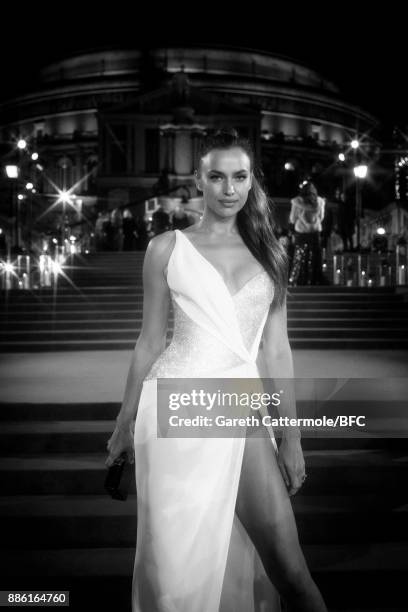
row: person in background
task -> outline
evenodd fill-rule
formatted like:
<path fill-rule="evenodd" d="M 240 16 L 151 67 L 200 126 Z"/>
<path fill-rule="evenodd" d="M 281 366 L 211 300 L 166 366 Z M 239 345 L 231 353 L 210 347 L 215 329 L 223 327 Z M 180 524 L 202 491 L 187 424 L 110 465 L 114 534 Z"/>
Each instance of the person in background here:
<path fill-rule="evenodd" d="M 125 209 L 123 213 L 122 225 L 123 241 L 123 250 L 126 251 L 135 250 L 136 234 L 135 236 L 136 225 L 132 213 L 129 209 Z"/>
<path fill-rule="evenodd" d="M 320 242 L 320 235 L 325 212 L 325 200 L 319 196 L 315 184 L 306 180 L 301 186 L 298 196 L 292 199 L 289 223 L 293 225 L 295 232 L 295 248 L 289 281 L 289 285 L 314 285 L 323 283 L 321 247 Z"/>
<path fill-rule="evenodd" d="M 381 253 L 386 253 L 388 250 L 388 240 L 386 236 L 387 235 L 375 233 L 372 240 L 372 249 L 374 252 Z"/>
<path fill-rule="evenodd" d="M 122 250 L 123 243 L 122 224 L 122 211 L 117 207 L 112 210 L 110 215 L 113 231 L 113 250 Z"/>
<path fill-rule="evenodd" d="M 113 251 L 115 246 L 114 241 L 115 230 L 109 213 L 107 213 L 104 223 L 103 227 L 105 243 L 104 241 L 104 249 L 109 251 Z"/>
<path fill-rule="evenodd" d="M 104 231 L 105 213 L 99 210 L 95 225 L 95 233 L 96 251 L 103 250 L 104 246 Z"/>
<path fill-rule="evenodd" d="M 353 251 L 353 235 L 355 219 L 355 202 L 349 190 L 340 194 L 340 198 L 338 210 L 338 222 L 339 232 L 343 242 L 344 251 Z"/>
<path fill-rule="evenodd" d="M 163 208 L 161 204 L 155 211 L 152 216 L 152 229 L 154 236 L 162 233 L 170 229 L 170 219 L 168 214 Z"/>
<path fill-rule="evenodd" d="M 136 249 L 137 250 L 146 250 L 149 240 L 147 225 L 146 221 L 142 216 L 138 216 L 135 220 Z"/>
<path fill-rule="evenodd" d="M 337 254 L 342 252 L 344 247 L 342 238 L 341 238 L 338 227 L 336 224 L 333 229 L 329 238 L 328 244 L 329 248 L 331 254 Z"/>
<path fill-rule="evenodd" d="M 189 219 L 185 211 L 182 207 L 178 206 L 174 211 L 172 218 L 172 228 L 173 230 L 177 229 L 181 230 L 185 229 L 189 227 L 190 223 Z"/>

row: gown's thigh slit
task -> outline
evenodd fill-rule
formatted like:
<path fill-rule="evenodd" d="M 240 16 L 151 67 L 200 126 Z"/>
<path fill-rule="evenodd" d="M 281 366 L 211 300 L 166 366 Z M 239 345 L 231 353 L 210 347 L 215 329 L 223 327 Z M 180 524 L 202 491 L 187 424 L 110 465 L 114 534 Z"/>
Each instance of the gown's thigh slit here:
<path fill-rule="evenodd" d="M 304 571 L 306 564 L 299 542 L 297 528 L 290 498 L 277 461 L 277 455 L 268 437 L 253 437 L 246 440 L 236 504 L 236 513 L 258 554 L 266 573 L 276 588 L 282 592 L 287 584 L 287 577 L 296 573 L 300 574 Z"/>

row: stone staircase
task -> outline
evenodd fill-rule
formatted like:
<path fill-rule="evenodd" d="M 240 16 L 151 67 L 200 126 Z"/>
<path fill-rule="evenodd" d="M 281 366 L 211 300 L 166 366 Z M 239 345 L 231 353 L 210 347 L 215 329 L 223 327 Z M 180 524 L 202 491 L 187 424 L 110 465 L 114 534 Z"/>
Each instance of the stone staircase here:
<path fill-rule="evenodd" d="M 0 352 L 10 352 L 78 350 L 113 350 L 132 349 L 140 331 L 142 318 L 142 252 L 103 252 L 74 258 L 70 267 L 64 269 L 69 281 L 61 276 L 57 288 L 43 288 L 31 291 L 25 290 L 2 291 L 0 295 Z M 375 348 L 404 349 L 408 347 L 408 310 L 404 295 L 397 294 L 394 288 L 353 288 L 323 286 L 291 288 L 288 300 L 288 328 L 292 348 Z M 173 320 L 170 315 L 168 341 L 171 337 Z"/>
<path fill-rule="evenodd" d="M 118 612 L 130 612 L 130 598 L 136 536 L 136 500 L 134 484 L 127 502 L 112 501 L 103 490 L 105 449 L 119 405 L 112 403 L 4 404 L 0 405 L 0 477 L 2 483 L 0 501 L 2 549 L 0 555 L 2 589 L 70 590 L 71 610 L 114 610 Z M 308 479 L 301 492 L 292 498 L 303 549 L 314 576 L 325 597 L 332 612 L 385 612 L 406 610 L 406 585 L 408 566 L 408 494 L 405 485 L 408 475 L 408 451 L 405 439 L 322 439 L 304 438 L 303 443 L 308 474 Z"/>

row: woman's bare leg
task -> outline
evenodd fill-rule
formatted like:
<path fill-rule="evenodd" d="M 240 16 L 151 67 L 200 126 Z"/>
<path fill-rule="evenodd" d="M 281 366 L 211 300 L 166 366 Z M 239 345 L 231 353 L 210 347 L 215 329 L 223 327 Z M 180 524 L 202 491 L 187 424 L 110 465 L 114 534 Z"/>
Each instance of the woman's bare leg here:
<path fill-rule="evenodd" d="M 244 454 L 236 506 L 236 512 L 259 554 L 267 574 L 291 612 L 327 612 L 327 608 L 317 587 L 311 576 L 299 543 L 297 529 L 289 495 L 278 465 L 275 452 L 269 437 L 247 438 Z"/>

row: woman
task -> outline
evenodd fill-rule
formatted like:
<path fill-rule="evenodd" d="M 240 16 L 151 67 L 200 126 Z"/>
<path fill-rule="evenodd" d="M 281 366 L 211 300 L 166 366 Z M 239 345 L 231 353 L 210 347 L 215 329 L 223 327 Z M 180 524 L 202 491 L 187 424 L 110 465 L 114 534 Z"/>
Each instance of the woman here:
<path fill-rule="evenodd" d="M 124 449 L 132 460 L 134 444 L 138 501 L 138 530 L 133 586 L 133 612 L 232 612 L 279 611 L 281 595 L 292 611 L 325 612 L 326 607 L 306 565 L 300 546 L 289 496 L 300 488 L 305 476 L 298 430 L 285 430 L 278 453 L 272 433 L 261 437 L 157 439 L 156 400 L 156 379 L 162 377 L 259 378 L 256 359 L 262 333 L 267 376 L 283 379 L 293 377 L 293 367 L 286 326 L 286 261 L 284 251 L 273 234 L 267 197 L 255 177 L 253 154 L 248 142 L 240 139 L 235 131 L 220 131 L 205 145 L 196 174 L 196 186 L 203 193 L 204 211 L 201 221 L 184 231 L 167 232 L 150 241 L 144 264 L 144 303 L 143 326 L 134 351 L 123 402 L 114 432 L 108 443 L 108 466 Z M 173 302 L 175 325 L 173 340 L 165 351 L 169 299 Z M 133 433 L 132 426 L 138 404 L 137 417 Z M 291 404 L 286 414 L 294 414 Z"/>
<path fill-rule="evenodd" d="M 294 225 L 295 233 L 295 248 L 289 281 L 289 285 L 314 285 L 323 283 L 320 237 L 325 210 L 325 200 L 319 196 L 313 183 L 305 182 L 301 187 L 299 195 L 291 201 L 291 209 L 289 223 Z"/>

